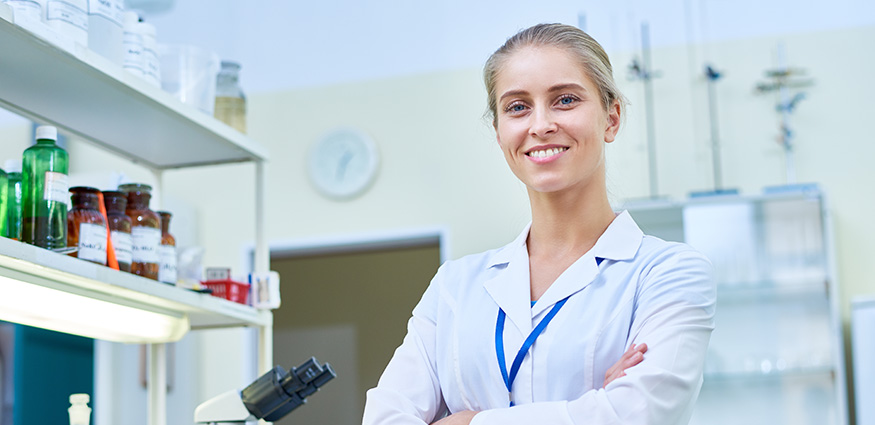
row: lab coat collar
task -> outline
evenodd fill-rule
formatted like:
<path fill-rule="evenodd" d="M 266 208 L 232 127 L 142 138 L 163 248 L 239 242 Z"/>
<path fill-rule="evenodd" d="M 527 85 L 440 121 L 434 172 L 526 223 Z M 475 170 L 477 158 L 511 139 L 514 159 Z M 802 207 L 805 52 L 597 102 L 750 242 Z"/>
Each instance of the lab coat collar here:
<path fill-rule="evenodd" d="M 488 262 L 489 268 L 495 268 L 500 271 L 484 283 L 485 288 L 492 298 L 524 335 L 531 331 L 533 318 L 557 302 L 583 289 L 593 281 L 599 272 L 598 257 L 605 260 L 620 261 L 632 259 L 639 249 L 643 237 L 643 233 L 626 210 L 618 214 L 593 247 L 566 270 L 551 286 L 532 308 L 530 302 L 530 284 L 529 261 L 526 244 L 526 240 L 531 227 L 530 222 L 515 240 L 497 251 Z"/>

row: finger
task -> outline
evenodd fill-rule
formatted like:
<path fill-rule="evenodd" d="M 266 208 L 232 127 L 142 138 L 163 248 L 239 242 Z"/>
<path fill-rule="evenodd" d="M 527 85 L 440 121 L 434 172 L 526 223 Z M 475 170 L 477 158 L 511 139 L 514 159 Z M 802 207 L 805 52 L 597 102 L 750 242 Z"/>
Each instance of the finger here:
<path fill-rule="evenodd" d="M 624 362 L 622 370 L 628 369 L 628 368 L 636 365 L 642 362 L 643 360 L 643 354 L 639 352 L 637 352 L 629 358 Z"/>
<path fill-rule="evenodd" d="M 617 370 L 623 367 L 628 361 L 640 348 L 640 346 L 636 346 L 636 344 L 632 344 L 615 364 L 612 365 L 606 372 L 605 378 L 607 379 L 615 374 Z"/>
<path fill-rule="evenodd" d="M 607 376 L 603 384 L 603 387 L 605 387 L 612 382 L 617 379 L 626 375 L 624 371 L 618 371 L 620 372 L 610 375 L 612 376 Z"/>

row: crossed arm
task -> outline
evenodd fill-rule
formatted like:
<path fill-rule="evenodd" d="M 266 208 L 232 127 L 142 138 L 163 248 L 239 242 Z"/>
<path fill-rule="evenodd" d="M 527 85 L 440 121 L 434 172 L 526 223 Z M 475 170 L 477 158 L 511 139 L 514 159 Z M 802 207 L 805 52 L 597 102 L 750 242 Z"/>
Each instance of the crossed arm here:
<path fill-rule="evenodd" d="M 447 409 L 437 375 L 437 361 L 434 357 L 436 342 L 436 302 L 421 303 L 414 312 L 407 337 L 390 362 L 377 388 L 369 391 L 363 423 L 367 425 L 424 425 L 431 422 L 435 425 L 465 425 L 549 423 L 567 425 L 650 424 L 682 424 L 688 421 L 701 384 L 704 356 L 713 326 L 715 295 L 708 262 L 703 256 L 690 252 L 674 252 L 656 260 L 643 272 L 627 341 L 640 344 L 630 348 L 606 373 L 604 387 L 590 390 L 576 399 L 530 403 L 507 408 L 496 408 L 479 412 L 463 411 L 436 421 Z M 431 285 L 423 299 L 440 300 L 438 285 Z"/>
<path fill-rule="evenodd" d="M 640 344 L 632 344 L 630 347 L 621 357 L 606 373 L 603 385 L 605 388 L 610 383 L 620 377 L 626 376 L 626 370 L 638 364 L 643 360 L 643 356 L 647 349 L 646 343 Z M 479 412 L 469 411 L 463 411 L 450 415 L 431 424 L 432 425 L 469 425 L 473 417 Z"/>

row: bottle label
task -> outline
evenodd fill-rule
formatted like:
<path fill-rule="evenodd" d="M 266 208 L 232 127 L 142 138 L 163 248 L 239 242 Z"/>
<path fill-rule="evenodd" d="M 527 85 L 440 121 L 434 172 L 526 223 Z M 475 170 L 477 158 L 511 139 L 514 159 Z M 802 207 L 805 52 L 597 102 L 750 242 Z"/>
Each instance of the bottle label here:
<path fill-rule="evenodd" d="M 161 239 L 161 230 L 147 227 L 132 227 L 132 262 L 137 263 L 159 263 L 158 249 Z"/>
<path fill-rule="evenodd" d="M 65 22 L 87 31 L 87 24 L 88 20 L 87 9 L 87 0 L 49 0 L 47 4 L 47 21 L 57 20 Z"/>
<path fill-rule="evenodd" d="M 111 231 L 110 236 L 118 263 L 132 264 L 132 239 L 131 234 L 118 231 Z"/>
<path fill-rule="evenodd" d="M 39 21 L 41 18 L 41 5 L 36 1 L 32 0 L 26 1 L 11 1 L 7 3 L 14 11 L 14 16 L 16 21 L 29 20 Z"/>
<path fill-rule="evenodd" d="M 107 254 L 106 247 L 106 227 L 102 225 L 89 223 L 81 223 L 79 227 L 78 258 L 102 264 L 106 263 Z"/>
<path fill-rule="evenodd" d="M 143 72 L 143 39 L 140 34 L 126 31 L 123 36 L 123 43 L 125 55 L 123 65 L 124 69 L 130 69 Z"/>
<path fill-rule="evenodd" d="M 101 16 L 122 28 L 124 11 L 122 3 L 120 4 L 122 0 L 88 0 L 88 14 L 92 16 Z"/>
<path fill-rule="evenodd" d="M 159 245 L 159 271 L 158 280 L 162 282 L 175 284 L 177 281 L 177 263 L 176 250 L 175 246 L 169 245 Z"/>
<path fill-rule="evenodd" d="M 157 53 L 154 49 L 144 45 L 143 50 L 143 68 L 145 75 L 160 85 L 161 78 L 160 65 Z"/>
<path fill-rule="evenodd" d="M 68 176 L 62 173 L 47 171 L 45 174 L 45 178 L 43 199 L 47 201 L 55 201 L 67 204 L 70 199 L 68 183 Z"/>

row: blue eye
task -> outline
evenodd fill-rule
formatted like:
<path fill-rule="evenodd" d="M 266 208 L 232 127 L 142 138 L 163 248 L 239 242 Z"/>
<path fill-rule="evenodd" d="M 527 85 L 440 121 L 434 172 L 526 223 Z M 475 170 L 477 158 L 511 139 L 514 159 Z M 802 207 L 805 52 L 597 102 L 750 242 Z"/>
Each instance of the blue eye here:
<path fill-rule="evenodd" d="M 522 103 L 513 103 L 505 108 L 505 112 L 514 113 L 524 112 L 526 109 L 526 105 Z"/>
<path fill-rule="evenodd" d="M 560 99 L 560 104 L 564 105 L 568 105 L 572 103 L 575 99 L 574 98 L 570 96 L 567 96 Z"/>

